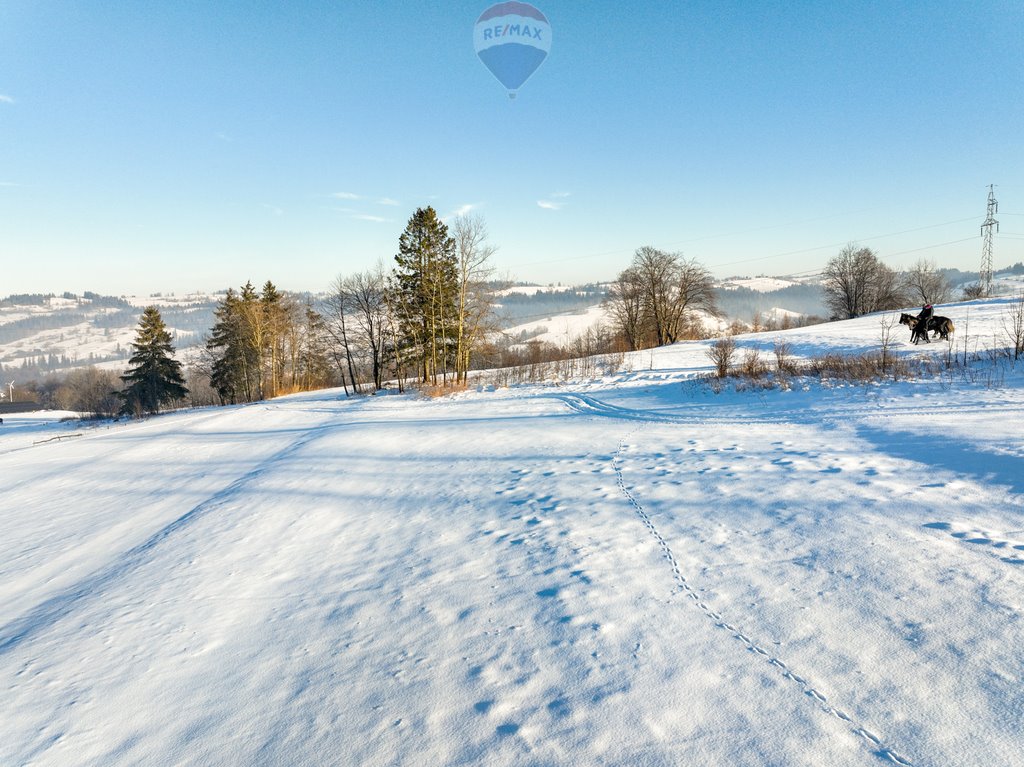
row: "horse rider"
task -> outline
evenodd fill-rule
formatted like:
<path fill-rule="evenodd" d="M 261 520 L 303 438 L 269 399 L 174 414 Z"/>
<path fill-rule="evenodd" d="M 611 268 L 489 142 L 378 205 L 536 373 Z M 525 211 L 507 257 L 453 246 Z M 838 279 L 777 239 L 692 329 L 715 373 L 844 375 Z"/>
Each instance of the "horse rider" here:
<path fill-rule="evenodd" d="M 923 337 L 926 341 L 930 343 L 928 332 L 928 323 L 934 313 L 932 304 L 926 303 L 917 317 L 917 324 L 915 329 L 918 333 L 919 338 Z"/>

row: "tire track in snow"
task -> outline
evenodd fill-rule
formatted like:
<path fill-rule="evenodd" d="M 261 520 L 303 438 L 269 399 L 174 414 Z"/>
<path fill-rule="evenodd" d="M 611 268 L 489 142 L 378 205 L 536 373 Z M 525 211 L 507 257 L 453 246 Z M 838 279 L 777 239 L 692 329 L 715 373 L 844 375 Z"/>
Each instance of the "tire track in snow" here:
<path fill-rule="evenodd" d="M 691 584 L 682 570 L 674 553 L 644 507 L 626 485 L 623 472 L 623 456 L 629 436 L 642 427 L 640 423 L 634 430 L 621 439 L 613 458 L 613 465 L 619 490 L 633 508 L 634 512 L 657 543 L 663 557 L 671 568 L 678 593 L 684 594 L 696 608 L 712 621 L 717 629 L 724 630 L 767 663 L 779 669 L 782 676 L 816 704 L 820 710 L 850 725 L 854 733 L 858 735 L 873 749 L 874 754 L 902 767 L 913 767 L 913 763 L 885 744 L 882 739 L 843 710 L 829 703 L 825 695 L 818 691 L 807 678 L 797 673 L 785 662 L 760 645 L 741 628 L 729 622 L 705 602 Z"/>
<path fill-rule="evenodd" d="M 928 405 L 882 406 L 873 401 L 831 403 L 827 411 L 809 411 L 805 406 L 790 409 L 774 407 L 769 414 L 750 409 L 734 414 L 708 404 L 680 405 L 682 412 L 642 410 L 613 405 L 581 393 L 560 393 L 544 395 L 561 402 L 579 414 L 596 415 L 632 421 L 697 424 L 712 422 L 728 424 L 781 424 L 812 425 L 831 422 L 845 422 L 856 416 L 879 418 L 906 416 L 934 415 L 961 412 L 962 406 L 957 404 L 945 406 Z M 1021 414 L 1024 408 L 1015 404 L 989 404 L 976 407 L 987 412 L 1004 413 L 1008 416 Z"/>
<path fill-rule="evenodd" d="M 145 540 L 117 556 L 110 564 L 97 570 L 45 600 L 31 610 L 0 628 L 0 656 L 5 655 L 70 615 L 80 606 L 101 597 L 105 591 L 145 565 L 150 559 L 151 552 L 168 539 L 186 529 L 224 504 L 251 482 L 266 473 L 277 463 L 298 452 L 330 431 L 348 426 L 348 422 L 333 424 L 324 424 L 309 428 L 305 434 L 261 461 L 253 468 L 185 513 L 162 527 Z"/>

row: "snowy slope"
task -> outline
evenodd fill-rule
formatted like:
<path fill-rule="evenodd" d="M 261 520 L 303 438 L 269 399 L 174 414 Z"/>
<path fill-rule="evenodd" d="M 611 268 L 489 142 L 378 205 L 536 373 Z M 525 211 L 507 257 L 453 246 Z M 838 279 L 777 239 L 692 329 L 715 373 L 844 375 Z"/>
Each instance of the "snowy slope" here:
<path fill-rule="evenodd" d="M 566 386 L 471 392 L 437 400 L 391 395 L 347 401 L 336 391 L 88 428 L 32 422 L 0 428 L 0 764 L 721 765 L 1020 765 L 1024 710 L 1024 365 L 1007 371 L 998 388 L 963 379 L 716 395 L 690 378 L 709 367 L 703 343 L 634 354 L 628 373 Z M 740 338 L 741 344 L 767 346 L 781 336 L 801 355 L 876 346 L 877 316 L 848 322 Z M 995 335 L 1006 303 L 999 301 L 942 308 L 981 339 Z M 901 336 L 898 353 L 941 355 L 945 344 L 914 348 Z M 81 437 L 35 444 L 65 432 Z"/>
<path fill-rule="evenodd" d="M 732 278 L 721 283 L 719 287 L 724 290 L 734 290 L 741 287 L 760 292 L 771 292 L 781 290 L 800 283 L 793 280 L 774 277 L 760 276 L 752 278 Z"/>
<path fill-rule="evenodd" d="M 549 285 L 545 286 L 537 285 L 518 285 L 494 291 L 494 296 L 499 298 L 504 296 L 513 295 L 520 295 L 533 296 L 539 293 L 546 293 L 562 291 L 569 289 L 567 286 L 557 286 Z"/>
<path fill-rule="evenodd" d="M 512 338 L 520 337 L 561 346 L 567 346 L 574 340 L 586 334 L 588 330 L 595 329 L 602 325 L 607 326 L 609 322 L 609 314 L 602 305 L 595 305 L 578 312 L 556 314 L 517 325 L 503 331 L 502 334 Z"/>

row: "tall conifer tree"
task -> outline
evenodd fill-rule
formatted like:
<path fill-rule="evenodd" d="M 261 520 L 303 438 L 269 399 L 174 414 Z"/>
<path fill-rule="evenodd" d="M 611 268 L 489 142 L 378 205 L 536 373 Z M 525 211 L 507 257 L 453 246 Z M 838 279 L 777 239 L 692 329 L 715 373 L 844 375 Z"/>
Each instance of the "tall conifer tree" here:
<path fill-rule="evenodd" d="M 233 404 L 253 400 L 256 387 L 256 369 L 259 363 L 247 340 L 239 295 L 229 288 L 226 294 L 214 311 L 216 321 L 206 345 L 215 356 L 211 372 L 211 384 L 217 392 L 223 403 Z"/>
<path fill-rule="evenodd" d="M 416 363 L 421 381 L 436 383 L 439 374 L 446 377 L 454 362 L 458 291 L 458 262 L 455 242 L 433 208 L 428 206 L 415 211 L 401 236 L 391 281 L 391 300 L 399 321 L 401 350 Z"/>
<path fill-rule="evenodd" d="M 126 387 L 121 394 L 124 401 L 122 411 L 130 414 L 157 413 L 163 405 L 184 398 L 189 392 L 185 386 L 180 363 L 174 359 L 171 339 L 157 307 L 151 306 L 144 309 L 135 340 L 132 344 L 133 354 L 129 361 L 130 369 L 121 377 Z"/>

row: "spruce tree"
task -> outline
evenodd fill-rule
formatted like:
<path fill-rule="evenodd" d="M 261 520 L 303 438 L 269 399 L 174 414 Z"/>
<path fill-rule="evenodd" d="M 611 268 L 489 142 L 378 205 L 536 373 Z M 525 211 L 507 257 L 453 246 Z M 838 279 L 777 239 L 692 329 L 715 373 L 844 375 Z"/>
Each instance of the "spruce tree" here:
<path fill-rule="evenodd" d="M 210 381 L 223 403 L 233 404 L 252 400 L 254 391 L 253 376 L 258 362 L 247 344 L 238 294 L 229 288 L 225 296 L 214 310 L 215 322 L 206 345 L 208 350 L 214 355 Z"/>
<path fill-rule="evenodd" d="M 458 262 L 455 242 L 433 208 L 429 207 L 415 211 L 401 236 L 390 286 L 392 303 L 398 316 L 403 352 L 416 361 L 421 381 L 436 383 L 439 372 L 445 375 L 454 361 L 458 290 Z"/>
<path fill-rule="evenodd" d="M 159 412 L 161 406 L 183 398 L 189 393 L 185 386 L 180 363 L 174 359 L 171 338 L 157 308 L 151 305 L 145 309 L 139 323 L 136 338 L 132 344 L 133 354 L 129 361 L 130 368 L 121 377 L 126 387 L 121 394 L 124 401 L 122 412 L 135 415 Z"/>

